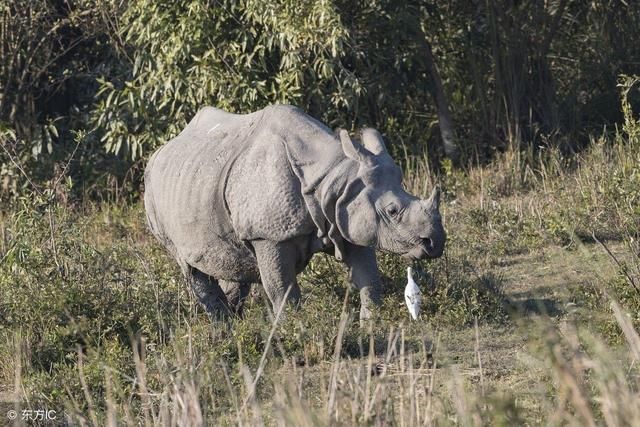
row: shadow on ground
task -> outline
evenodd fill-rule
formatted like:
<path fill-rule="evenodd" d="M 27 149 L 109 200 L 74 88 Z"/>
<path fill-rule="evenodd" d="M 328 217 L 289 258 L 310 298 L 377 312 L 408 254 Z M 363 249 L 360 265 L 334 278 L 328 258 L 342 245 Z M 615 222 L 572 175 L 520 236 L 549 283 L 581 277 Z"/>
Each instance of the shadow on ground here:
<path fill-rule="evenodd" d="M 565 313 L 563 311 L 557 301 L 547 298 L 522 298 L 524 299 L 510 300 L 510 305 L 513 311 L 513 314 L 522 315 L 520 316 L 534 314 L 543 315 L 551 317 L 557 317 Z"/>

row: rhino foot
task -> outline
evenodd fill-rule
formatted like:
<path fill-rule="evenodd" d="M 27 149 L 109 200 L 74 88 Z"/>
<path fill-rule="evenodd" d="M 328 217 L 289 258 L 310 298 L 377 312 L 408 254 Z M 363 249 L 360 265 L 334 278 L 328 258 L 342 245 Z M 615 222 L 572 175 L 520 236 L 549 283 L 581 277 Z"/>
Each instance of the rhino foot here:
<path fill-rule="evenodd" d="M 377 286 L 367 286 L 360 289 L 360 324 L 364 325 L 370 320 L 374 317 L 375 309 L 381 304 L 380 291 Z"/>
<path fill-rule="evenodd" d="M 249 296 L 251 289 L 251 283 L 245 283 L 219 280 L 219 285 L 226 297 L 227 303 L 230 310 L 239 315 L 241 314 L 245 302 Z"/>
<path fill-rule="evenodd" d="M 222 320 L 227 317 L 232 313 L 227 297 L 220 286 L 218 280 L 192 267 L 190 267 L 188 280 L 195 295 L 198 300 L 204 307 L 207 313 L 212 320 Z"/>

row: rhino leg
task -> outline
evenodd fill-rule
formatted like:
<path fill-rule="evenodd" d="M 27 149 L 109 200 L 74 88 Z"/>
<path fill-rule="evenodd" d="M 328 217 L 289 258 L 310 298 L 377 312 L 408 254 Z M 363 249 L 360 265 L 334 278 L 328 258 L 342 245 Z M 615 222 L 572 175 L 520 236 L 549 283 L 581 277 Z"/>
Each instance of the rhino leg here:
<path fill-rule="evenodd" d="M 354 287 L 360 291 L 360 320 L 364 321 L 371 318 L 375 306 L 380 305 L 381 301 L 382 288 L 374 248 L 359 246 L 350 244 L 345 246 L 345 251 L 344 260 L 348 268 L 349 278 Z"/>
<path fill-rule="evenodd" d="M 230 313 L 229 304 L 226 296 L 216 279 L 192 267 L 189 270 L 189 275 L 188 280 L 195 295 L 212 319 L 221 319 Z"/>
<path fill-rule="evenodd" d="M 241 314 L 244 303 L 249 295 L 251 288 L 251 284 L 231 281 L 220 280 L 219 285 L 226 297 L 229 308 L 238 314 Z"/>
<path fill-rule="evenodd" d="M 296 244 L 290 241 L 280 242 L 275 242 L 264 240 L 252 241 L 258 263 L 260 275 L 264 290 L 272 304 L 274 313 L 278 311 L 286 296 L 288 302 L 292 302 L 297 305 L 300 299 L 300 290 L 296 280 L 296 262 L 298 254 L 298 248 Z"/>

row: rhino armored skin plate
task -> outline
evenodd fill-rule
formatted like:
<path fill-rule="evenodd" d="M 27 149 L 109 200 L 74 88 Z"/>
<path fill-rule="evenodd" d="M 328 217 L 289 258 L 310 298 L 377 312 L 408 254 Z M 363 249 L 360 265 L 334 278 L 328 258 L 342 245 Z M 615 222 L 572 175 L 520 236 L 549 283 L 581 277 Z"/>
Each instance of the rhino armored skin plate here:
<path fill-rule="evenodd" d="M 446 239 L 439 210 L 439 191 L 436 187 L 426 201 L 403 191 L 401 171 L 387 152 L 382 136 L 374 129 L 362 129 L 359 142 L 352 140 L 344 129 L 338 134 L 294 106 L 274 105 L 253 113 L 242 115 L 233 114 L 211 107 L 202 108 L 181 133 L 158 149 L 151 157 L 146 167 L 144 200 L 148 223 L 152 232 L 176 260 L 198 299 L 213 318 L 240 308 L 253 283 L 261 283 L 275 311 L 285 300 L 297 303 L 301 296 L 295 276 L 304 269 L 315 252 L 325 251 L 342 261 L 348 270 L 350 282 L 361 293 L 360 319 L 368 319 L 381 298 L 381 282 L 375 256 L 375 249 L 400 254 L 410 259 L 441 257 Z"/>

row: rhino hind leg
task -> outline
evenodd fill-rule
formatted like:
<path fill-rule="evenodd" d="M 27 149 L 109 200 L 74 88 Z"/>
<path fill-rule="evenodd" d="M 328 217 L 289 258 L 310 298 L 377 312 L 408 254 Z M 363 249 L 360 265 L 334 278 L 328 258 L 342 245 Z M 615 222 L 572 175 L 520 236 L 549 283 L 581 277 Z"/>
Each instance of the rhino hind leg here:
<path fill-rule="evenodd" d="M 229 308 L 237 314 L 241 314 L 243 306 L 251 291 L 251 283 L 246 283 L 230 281 L 220 280 L 219 285 L 226 297 Z"/>
<path fill-rule="evenodd" d="M 193 291 L 198 300 L 204 307 L 209 316 L 214 320 L 223 318 L 227 316 L 231 313 L 230 306 L 226 296 L 219 284 L 218 280 L 190 266 L 187 278 Z"/>

